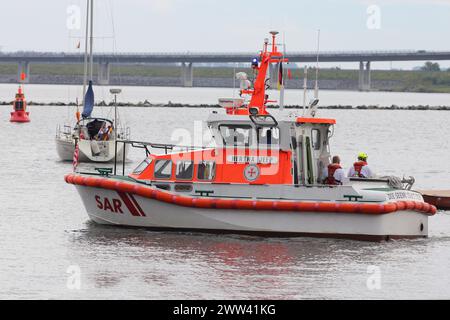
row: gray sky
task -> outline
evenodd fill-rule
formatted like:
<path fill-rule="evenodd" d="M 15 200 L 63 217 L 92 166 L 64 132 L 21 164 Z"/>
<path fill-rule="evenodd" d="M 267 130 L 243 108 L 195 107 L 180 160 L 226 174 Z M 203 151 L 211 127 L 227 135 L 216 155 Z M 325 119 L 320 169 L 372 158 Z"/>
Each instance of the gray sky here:
<path fill-rule="evenodd" d="M 95 0 L 95 51 L 138 52 L 180 52 L 257 51 L 268 31 L 274 29 L 279 30 L 284 35 L 288 51 L 315 51 L 317 29 L 321 30 L 321 51 L 380 50 L 450 50 L 450 0 L 305 0 L 301 1 L 289 0 L 221 0 Z M 0 45 L 3 51 L 31 50 L 38 51 L 81 51 L 75 47 L 84 35 L 85 0 L 2 0 L 0 10 Z M 392 68 L 411 68 L 421 62 L 403 63 L 394 62 Z M 392 64 L 374 63 L 373 68 L 390 68 Z M 450 67 L 450 62 L 440 62 L 440 64 Z M 341 64 L 342 67 L 358 67 L 351 65 Z"/>

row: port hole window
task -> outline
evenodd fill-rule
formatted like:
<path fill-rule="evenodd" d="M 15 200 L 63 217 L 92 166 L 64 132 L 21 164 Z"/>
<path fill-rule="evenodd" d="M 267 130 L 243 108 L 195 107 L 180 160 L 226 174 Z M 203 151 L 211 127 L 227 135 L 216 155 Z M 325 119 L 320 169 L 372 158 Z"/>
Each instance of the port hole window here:
<path fill-rule="evenodd" d="M 252 127 L 250 126 L 225 125 L 220 125 L 219 128 L 221 135 L 226 146 L 250 146 L 250 139 Z"/>
<path fill-rule="evenodd" d="M 151 158 L 147 158 L 139 164 L 133 171 L 133 174 L 139 174 L 143 172 L 152 161 L 152 159 Z"/>
<path fill-rule="evenodd" d="M 197 176 L 199 180 L 213 180 L 215 176 L 215 174 L 216 166 L 214 161 L 201 161 L 198 165 L 198 172 Z"/>
<path fill-rule="evenodd" d="M 273 128 L 261 127 L 263 128 L 258 128 L 258 144 L 263 145 L 278 145 L 279 143 L 279 129 L 277 128 Z"/>
<path fill-rule="evenodd" d="M 320 130 L 316 129 L 312 129 L 312 146 L 314 150 L 320 150 L 321 146 L 321 137 Z"/>
<path fill-rule="evenodd" d="M 154 177 L 158 179 L 168 179 L 171 177 L 172 167 L 172 161 L 170 160 L 156 160 L 154 170 Z"/>
<path fill-rule="evenodd" d="M 193 162 L 191 161 L 178 161 L 176 165 L 176 179 L 185 180 L 191 180 L 193 176 Z"/>

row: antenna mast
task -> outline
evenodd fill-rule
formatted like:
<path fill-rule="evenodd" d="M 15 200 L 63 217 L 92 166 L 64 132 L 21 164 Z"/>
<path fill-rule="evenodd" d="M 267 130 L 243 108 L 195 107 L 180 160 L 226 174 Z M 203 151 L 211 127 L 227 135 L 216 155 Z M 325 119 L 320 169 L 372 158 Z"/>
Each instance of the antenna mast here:
<path fill-rule="evenodd" d="M 316 72 L 315 87 L 314 98 L 317 99 L 318 99 L 318 80 L 319 62 L 319 58 L 320 40 L 320 29 L 318 29 L 317 41 L 317 45 L 316 62 Z"/>
<path fill-rule="evenodd" d="M 305 64 L 304 71 L 304 75 L 303 92 L 303 115 L 305 115 L 306 109 L 306 104 L 307 86 L 307 67 Z"/>
<path fill-rule="evenodd" d="M 280 98 L 279 107 L 280 111 L 283 111 L 284 109 L 284 81 L 285 79 L 284 74 L 282 71 L 282 61 L 286 56 L 286 48 L 285 39 L 285 35 L 283 32 L 283 54 L 282 58 L 280 62 L 279 68 L 280 68 L 278 76 L 282 78 L 279 80 L 280 86 Z"/>

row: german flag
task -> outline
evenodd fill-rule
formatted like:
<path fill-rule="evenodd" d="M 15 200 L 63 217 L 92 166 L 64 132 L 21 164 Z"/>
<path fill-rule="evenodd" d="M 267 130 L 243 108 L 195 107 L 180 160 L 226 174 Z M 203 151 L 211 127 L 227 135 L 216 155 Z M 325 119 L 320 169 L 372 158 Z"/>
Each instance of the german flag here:
<path fill-rule="evenodd" d="M 283 85 L 283 69 L 281 61 L 279 64 L 279 68 L 278 79 L 279 86 Z"/>

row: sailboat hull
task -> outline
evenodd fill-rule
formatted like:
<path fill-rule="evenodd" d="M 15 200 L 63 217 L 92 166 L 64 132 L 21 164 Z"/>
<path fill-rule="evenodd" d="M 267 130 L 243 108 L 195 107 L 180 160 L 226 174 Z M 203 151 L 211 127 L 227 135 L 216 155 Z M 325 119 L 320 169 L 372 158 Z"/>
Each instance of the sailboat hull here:
<path fill-rule="evenodd" d="M 114 161 L 114 151 L 115 145 L 114 141 L 81 140 L 79 143 L 79 151 L 78 162 L 84 162 L 105 163 Z M 56 140 L 57 153 L 61 160 L 66 161 L 73 161 L 73 156 L 75 148 L 75 143 L 73 140 L 57 139 Z M 127 156 L 128 149 L 124 147 L 124 144 L 119 143 L 117 146 L 117 162 L 122 162 L 125 154 L 125 160 Z"/>

